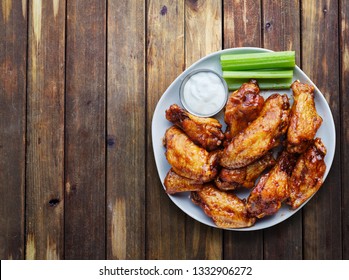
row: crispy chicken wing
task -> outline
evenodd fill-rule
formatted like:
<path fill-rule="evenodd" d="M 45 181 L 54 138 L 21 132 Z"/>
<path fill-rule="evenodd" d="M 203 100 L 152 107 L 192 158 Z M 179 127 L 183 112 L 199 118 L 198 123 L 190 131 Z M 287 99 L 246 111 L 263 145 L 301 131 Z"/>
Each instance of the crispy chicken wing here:
<path fill-rule="evenodd" d="M 245 167 L 234 169 L 229 169 L 223 168 L 220 172 L 218 176 L 215 181 L 217 187 L 222 190 L 233 190 L 240 187 L 250 188 L 254 187 L 256 180 L 266 168 L 273 166 L 275 164 L 275 160 L 270 152 L 266 154 L 266 155 Z"/>
<path fill-rule="evenodd" d="M 293 169 L 296 162 L 296 158 L 295 155 L 284 151 L 278 159 L 276 164 L 269 173 L 262 176 L 256 186 L 251 192 L 248 198 L 247 203 L 247 209 L 250 214 L 258 218 L 261 218 L 267 215 L 272 215 L 276 213 L 280 208 L 282 202 L 288 198 L 288 181 Z"/>
<path fill-rule="evenodd" d="M 297 208 L 301 205 L 317 191 L 321 186 L 323 182 L 323 177 L 326 170 L 326 165 L 324 161 L 324 158 L 327 152 L 325 147 L 320 138 L 316 138 L 307 149 L 303 154 L 301 154 L 292 173 L 290 180 L 290 195 L 288 200 L 288 204 L 292 206 L 293 210 Z"/>
<path fill-rule="evenodd" d="M 201 190 L 196 192 L 192 192 L 192 201 L 200 206 L 209 217 L 211 217 L 215 224 L 220 228 L 237 228 L 248 227 L 252 226 L 255 222 L 255 218 L 249 217 L 246 208 L 245 201 L 238 198 L 234 193 L 221 191 L 217 189 L 211 185 L 207 185 Z"/>
<path fill-rule="evenodd" d="M 166 118 L 173 123 L 182 129 L 188 136 L 193 142 L 210 151 L 217 149 L 221 145 L 224 138 L 224 135 L 221 130 L 222 126 L 219 121 L 213 118 L 208 118 L 198 117 L 191 114 L 177 105 L 173 103 L 166 112 Z"/>
<path fill-rule="evenodd" d="M 300 153 L 304 152 L 309 145 L 311 141 L 315 136 L 316 133 L 322 122 L 322 118 L 318 114 L 315 107 L 314 96 L 314 87 L 307 84 L 303 84 L 296 80 L 291 87 L 293 91 L 294 101 L 293 105 L 291 109 L 290 118 L 290 123 L 289 128 L 287 134 L 287 143 L 288 141 L 287 149 L 289 152 L 296 153 Z"/>
<path fill-rule="evenodd" d="M 242 86 L 237 90 L 230 94 L 225 109 L 224 119 L 227 125 L 227 130 L 225 134 L 226 142 L 228 142 L 236 135 L 245 128 L 247 127 L 250 122 L 257 118 L 259 114 L 262 109 L 264 102 L 264 98 L 259 94 L 260 90 L 258 84 L 256 80 L 251 80 L 250 82 L 242 84 Z"/>
<path fill-rule="evenodd" d="M 223 167 L 230 169 L 240 168 L 248 165 L 264 155 L 277 144 L 280 137 L 286 132 L 289 121 L 289 101 L 287 95 L 273 94 L 266 100 L 259 116 L 246 128 L 235 137 L 234 137 L 229 145 L 223 151 L 220 163 Z"/>
<path fill-rule="evenodd" d="M 166 188 L 166 192 L 169 194 L 174 194 L 180 192 L 194 191 L 198 191 L 202 189 L 205 185 L 200 181 L 189 179 L 185 177 L 181 176 L 174 172 L 172 168 L 171 168 L 167 174 L 164 181 L 164 184 Z"/>
<path fill-rule="evenodd" d="M 166 132 L 164 142 L 166 149 L 166 157 L 169 163 L 177 174 L 184 177 L 198 181 L 205 182 L 211 181 L 217 174 L 218 156 L 218 152 L 212 152 L 210 153 L 203 148 L 198 146 L 180 129 L 175 126 L 171 126 Z"/>

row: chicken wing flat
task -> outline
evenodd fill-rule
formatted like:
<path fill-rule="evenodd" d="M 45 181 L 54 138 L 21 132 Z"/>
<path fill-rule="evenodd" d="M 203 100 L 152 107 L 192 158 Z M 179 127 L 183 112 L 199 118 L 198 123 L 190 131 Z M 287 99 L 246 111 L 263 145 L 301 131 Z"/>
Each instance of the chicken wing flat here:
<path fill-rule="evenodd" d="M 291 87 L 293 91 L 294 101 L 291 109 L 290 118 L 290 123 L 289 128 L 287 134 L 287 143 L 288 141 L 287 149 L 289 152 L 296 153 L 301 153 L 305 151 L 314 137 L 318 129 L 322 123 L 322 118 L 318 114 L 315 107 L 314 96 L 314 87 L 310 85 L 301 83 L 298 81 L 294 81 Z"/>
<path fill-rule="evenodd" d="M 316 138 L 303 154 L 301 154 L 292 173 L 290 180 L 290 193 L 288 203 L 294 209 L 298 208 L 301 205 L 317 191 L 321 186 L 323 182 L 323 177 L 326 170 L 326 165 L 324 161 L 324 158 L 327 152 L 325 147 L 320 138 Z"/>
<path fill-rule="evenodd" d="M 256 186 L 251 192 L 248 198 L 247 203 L 247 209 L 250 214 L 258 218 L 262 218 L 267 215 L 272 215 L 276 213 L 280 208 L 283 201 L 287 199 L 289 194 L 288 187 L 288 182 L 296 162 L 296 158 L 295 155 L 284 151 L 278 159 L 277 163 L 270 172 L 262 176 Z"/>
<path fill-rule="evenodd" d="M 271 149 L 275 147 L 280 137 L 286 132 L 289 121 L 289 101 L 287 95 L 273 94 L 266 100 L 259 116 L 247 127 L 235 137 L 234 137 L 229 145 L 223 151 L 220 163 L 223 167 L 230 169 L 240 168 L 248 165 L 264 155 Z"/>
<path fill-rule="evenodd" d="M 172 125 L 166 132 L 165 135 L 164 143 L 166 147 L 166 157 L 169 163 L 177 174 L 184 177 L 198 181 L 205 182 L 211 181 L 217 174 L 218 156 L 218 152 L 212 152 L 210 153 L 203 148 L 198 146 L 180 129 Z"/>
<path fill-rule="evenodd" d="M 245 167 L 234 169 L 229 169 L 223 168 L 219 173 L 215 181 L 215 185 L 222 190 L 232 190 L 236 189 L 240 187 L 250 188 L 254 187 L 256 179 L 260 176 L 263 171 L 269 167 L 273 166 L 275 164 L 275 160 L 270 152 L 264 156 L 252 163 Z"/>
<path fill-rule="evenodd" d="M 181 176 L 174 172 L 172 168 L 171 168 L 167 174 L 166 178 L 165 176 L 164 184 L 166 188 L 166 192 L 169 194 L 174 194 L 180 192 L 194 191 L 198 191 L 202 189 L 204 185 L 202 182 L 186 178 L 186 177 Z"/>
<path fill-rule="evenodd" d="M 247 212 L 246 207 L 245 201 L 240 199 L 234 194 L 230 192 L 221 191 L 217 189 L 212 185 L 208 185 L 201 190 L 196 192 L 192 192 L 192 201 L 199 206 L 204 210 L 205 214 L 212 218 L 217 227 L 222 228 L 239 228 L 248 227 L 252 226 L 255 222 L 255 218 L 249 217 Z"/>
<path fill-rule="evenodd" d="M 245 128 L 247 127 L 250 122 L 257 118 L 259 114 L 262 109 L 264 102 L 264 98 L 259 94 L 260 90 L 258 84 L 256 80 L 251 80 L 250 82 L 242 84 L 242 86 L 237 90 L 230 94 L 225 109 L 224 120 L 227 125 L 227 130 L 225 134 L 226 139 L 228 142 L 236 135 Z"/>
<path fill-rule="evenodd" d="M 174 124 L 181 128 L 188 136 L 193 142 L 210 151 L 217 149 L 223 143 L 224 135 L 221 130 L 222 126 L 219 121 L 213 118 L 208 118 L 198 117 L 191 114 L 177 105 L 173 103 L 166 111 L 166 118 Z"/>

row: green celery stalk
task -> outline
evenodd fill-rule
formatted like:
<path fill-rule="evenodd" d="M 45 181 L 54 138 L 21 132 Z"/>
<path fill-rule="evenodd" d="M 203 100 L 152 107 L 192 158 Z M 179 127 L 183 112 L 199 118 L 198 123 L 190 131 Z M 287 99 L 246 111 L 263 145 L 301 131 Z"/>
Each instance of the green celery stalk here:
<path fill-rule="evenodd" d="M 220 61 L 223 71 L 230 70 L 228 71 L 246 70 L 276 68 L 293 68 L 295 65 L 295 51 L 282 51 L 280 52 L 265 52 L 257 53 L 235 54 L 222 54 L 220 57 Z"/>
<path fill-rule="evenodd" d="M 269 89 L 289 89 L 292 83 L 292 78 L 285 78 L 283 79 L 272 79 L 274 80 L 266 79 L 258 79 L 257 81 L 259 85 L 260 89 L 264 90 Z M 235 90 L 240 88 L 242 84 L 249 81 L 251 79 L 225 79 L 226 82 L 229 90 Z"/>
<path fill-rule="evenodd" d="M 260 79 L 258 78 L 265 79 L 269 79 L 288 78 L 292 78 L 293 76 L 293 70 L 267 70 L 269 71 L 264 70 L 256 71 L 258 70 L 254 71 L 223 71 L 223 75 L 222 75 L 224 79 L 234 78 L 235 79 L 250 78 Z"/>

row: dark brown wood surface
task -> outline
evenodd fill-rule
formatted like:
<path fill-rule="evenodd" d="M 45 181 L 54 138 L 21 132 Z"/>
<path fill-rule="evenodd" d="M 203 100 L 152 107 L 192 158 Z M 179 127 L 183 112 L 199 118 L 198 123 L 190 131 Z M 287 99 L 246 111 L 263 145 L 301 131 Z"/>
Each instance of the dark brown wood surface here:
<path fill-rule="evenodd" d="M 26 195 L 26 259 L 63 259 L 64 233 L 64 163 L 64 115 L 65 53 L 65 0 L 55 4 L 51 1 L 37 2 L 30 1 L 28 9 L 29 13 L 29 24 L 27 94 L 28 92 L 27 107 L 27 128 Z"/>
<path fill-rule="evenodd" d="M 344 0 L 325 1 L 305 0 L 288 1 L 264 0 L 217 1 L 201 0 L 148 0 L 116 1 L 78 0 L 26 1 L 2 0 L 0 13 L 0 259 L 15 259 L 349 259 L 349 193 L 348 189 L 349 125 L 348 71 L 349 55 L 349 2 Z M 336 126 L 336 153 L 331 170 L 322 188 L 303 209 L 287 220 L 269 229 L 251 232 L 237 232 L 211 228 L 192 219 L 175 206 L 164 192 L 156 168 L 151 137 L 153 112 L 164 91 L 183 70 L 205 55 L 221 49 L 248 46 L 263 47 L 274 50 L 295 50 L 297 62 L 324 94 L 330 106 Z"/>
<path fill-rule="evenodd" d="M 14 3 L 11 1 L 2 1 L 0 8 L 0 118 L 0 259 L 23 259 L 25 255 L 24 249 L 25 239 L 25 167 L 26 111 L 27 43 L 28 39 L 27 34 L 27 13 L 26 0 L 23 4 L 18 1 Z"/>

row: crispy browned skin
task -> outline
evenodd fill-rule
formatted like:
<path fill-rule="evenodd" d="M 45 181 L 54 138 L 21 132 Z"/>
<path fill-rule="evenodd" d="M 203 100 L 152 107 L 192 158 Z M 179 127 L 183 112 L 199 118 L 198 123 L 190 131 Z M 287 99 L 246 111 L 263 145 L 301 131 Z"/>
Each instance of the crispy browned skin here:
<path fill-rule="evenodd" d="M 326 165 L 324 161 L 324 158 L 327 152 L 325 147 L 320 138 L 316 138 L 311 144 L 305 152 L 300 156 L 292 173 L 290 180 L 290 195 L 288 200 L 288 204 L 292 206 L 293 210 L 297 208 L 301 205 L 317 191 L 321 186 L 323 182 L 323 177 L 326 169 Z"/>
<path fill-rule="evenodd" d="M 291 154 L 286 151 L 284 151 L 278 159 L 277 163 L 270 172 L 262 176 L 256 186 L 251 192 L 248 198 L 247 203 L 247 209 L 250 214 L 258 218 L 261 218 L 267 215 L 272 215 L 276 213 L 280 208 L 282 202 L 288 198 L 289 191 L 288 190 L 288 181 L 291 175 L 293 169 L 296 162 L 296 158 L 294 154 Z"/>
<path fill-rule="evenodd" d="M 242 168 L 234 169 L 229 169 L 223 168 L 220 172 L 218 176 L 215 181 L 217 187 L 222 190 L 233 190 L 240 187 L 251 188 L 255 186 L 255 181 L 265 169 L 274 165 L 275 161 L 271 153 L 267 153 L 266 155 L 247 166 Z"/>
<path fill-rule="evenodd" d="M 220 228 L 239 228 L 248 227 L 252 226 L 255 222 L 255 218 L 249 217 L 246 208 L 245 202 L 239 198 L 234 194 L 230 192 L 221 191 L 216 188 L 212 185 L 209 185 L 204 187 L 201 191 L 196 192 L 192 192 L 192 198 L 193 202 L 199 205 L 209 217 L 211 217 L 215 224 Z"/>
<path fill-rule="evenodd" d="M 322 118 L 318 114 L 316 110 L 314 99 L 314 87 L 311 85 L 300 83 L 299 81 L 295 81 L 291 87 L 293 91 L 294 101 L 291 109 L 290 118 L 290 123 L 289 128 L 287 134 L 287 143 L 288 141 L 287 149 L 289 152 L 296 153 L 301 153 L 305 151 L 314 137 L 316 133 L 322 122 Z"/>
<path fill-rule="evenodd" d="M 211 181 L 217 174 L 218 156 L 217 152 L 212 152 L 210 153 L 203 148 L 198 146 L 180 129 L 175 126 L 172 126 L 167 130 L 165 135 L 166 157 L 173 170 L 179 175 L 191 179 L 203 182 Z"/>
<path fill-rule="evenodd" d="M 166 111 L 166 118 L 173 123 L 182 129 L 188 136 L 193 142 L 210 151 L 217 149 L 223 143 L 224 135 L 221 130 L 222 126 L 219 121 L 213 118 L 208 118 L 198 117 L 191 114 L 177 105 L 173 103 Z"/>
<path fill-rule="evenodd" d="M 224 149 L 219 163 L 224 167 L 230 169 L 240 168 L 248 165 L 264 155 L 277 144 L 279 138 L 286 132 L 289 121 L 289 101 L 287 95 L 272 94 L 265 102 L 262 110 L 258 118 L 251 122 L 249 126 L 232 139 L 231 143 Z"/>
<path fill-rule="evenodd" d="M 197 191 L 201 190 L 204 186 L 202 182 L 190 179 L 187 178 L 179 175 L 172 170 L 174 169 L 170 169 L 165 178 L 164 183 L 164 184 L 166 188 L 166 192 L 169 194 L 174 194 L 180 192 L 195 191 Z"/>
<path fill-rule="evenodd" d="M 225 108 L 225 112 L 224 119 L 227 125 L 227 130 L 225 134 L 226 139 L 228 143 L 235 135 L 236 135 L 245 128 L 247 127 L 250 122 L 257 118 L 259 114 L 262 109 L 264 102 L 264 98 L 259 95 L 260 90 L 258 84 L 255 79 L 250 81 L 250 82 L 242 84 L 242 86 L 237 90 L 230 94 Z"/>

